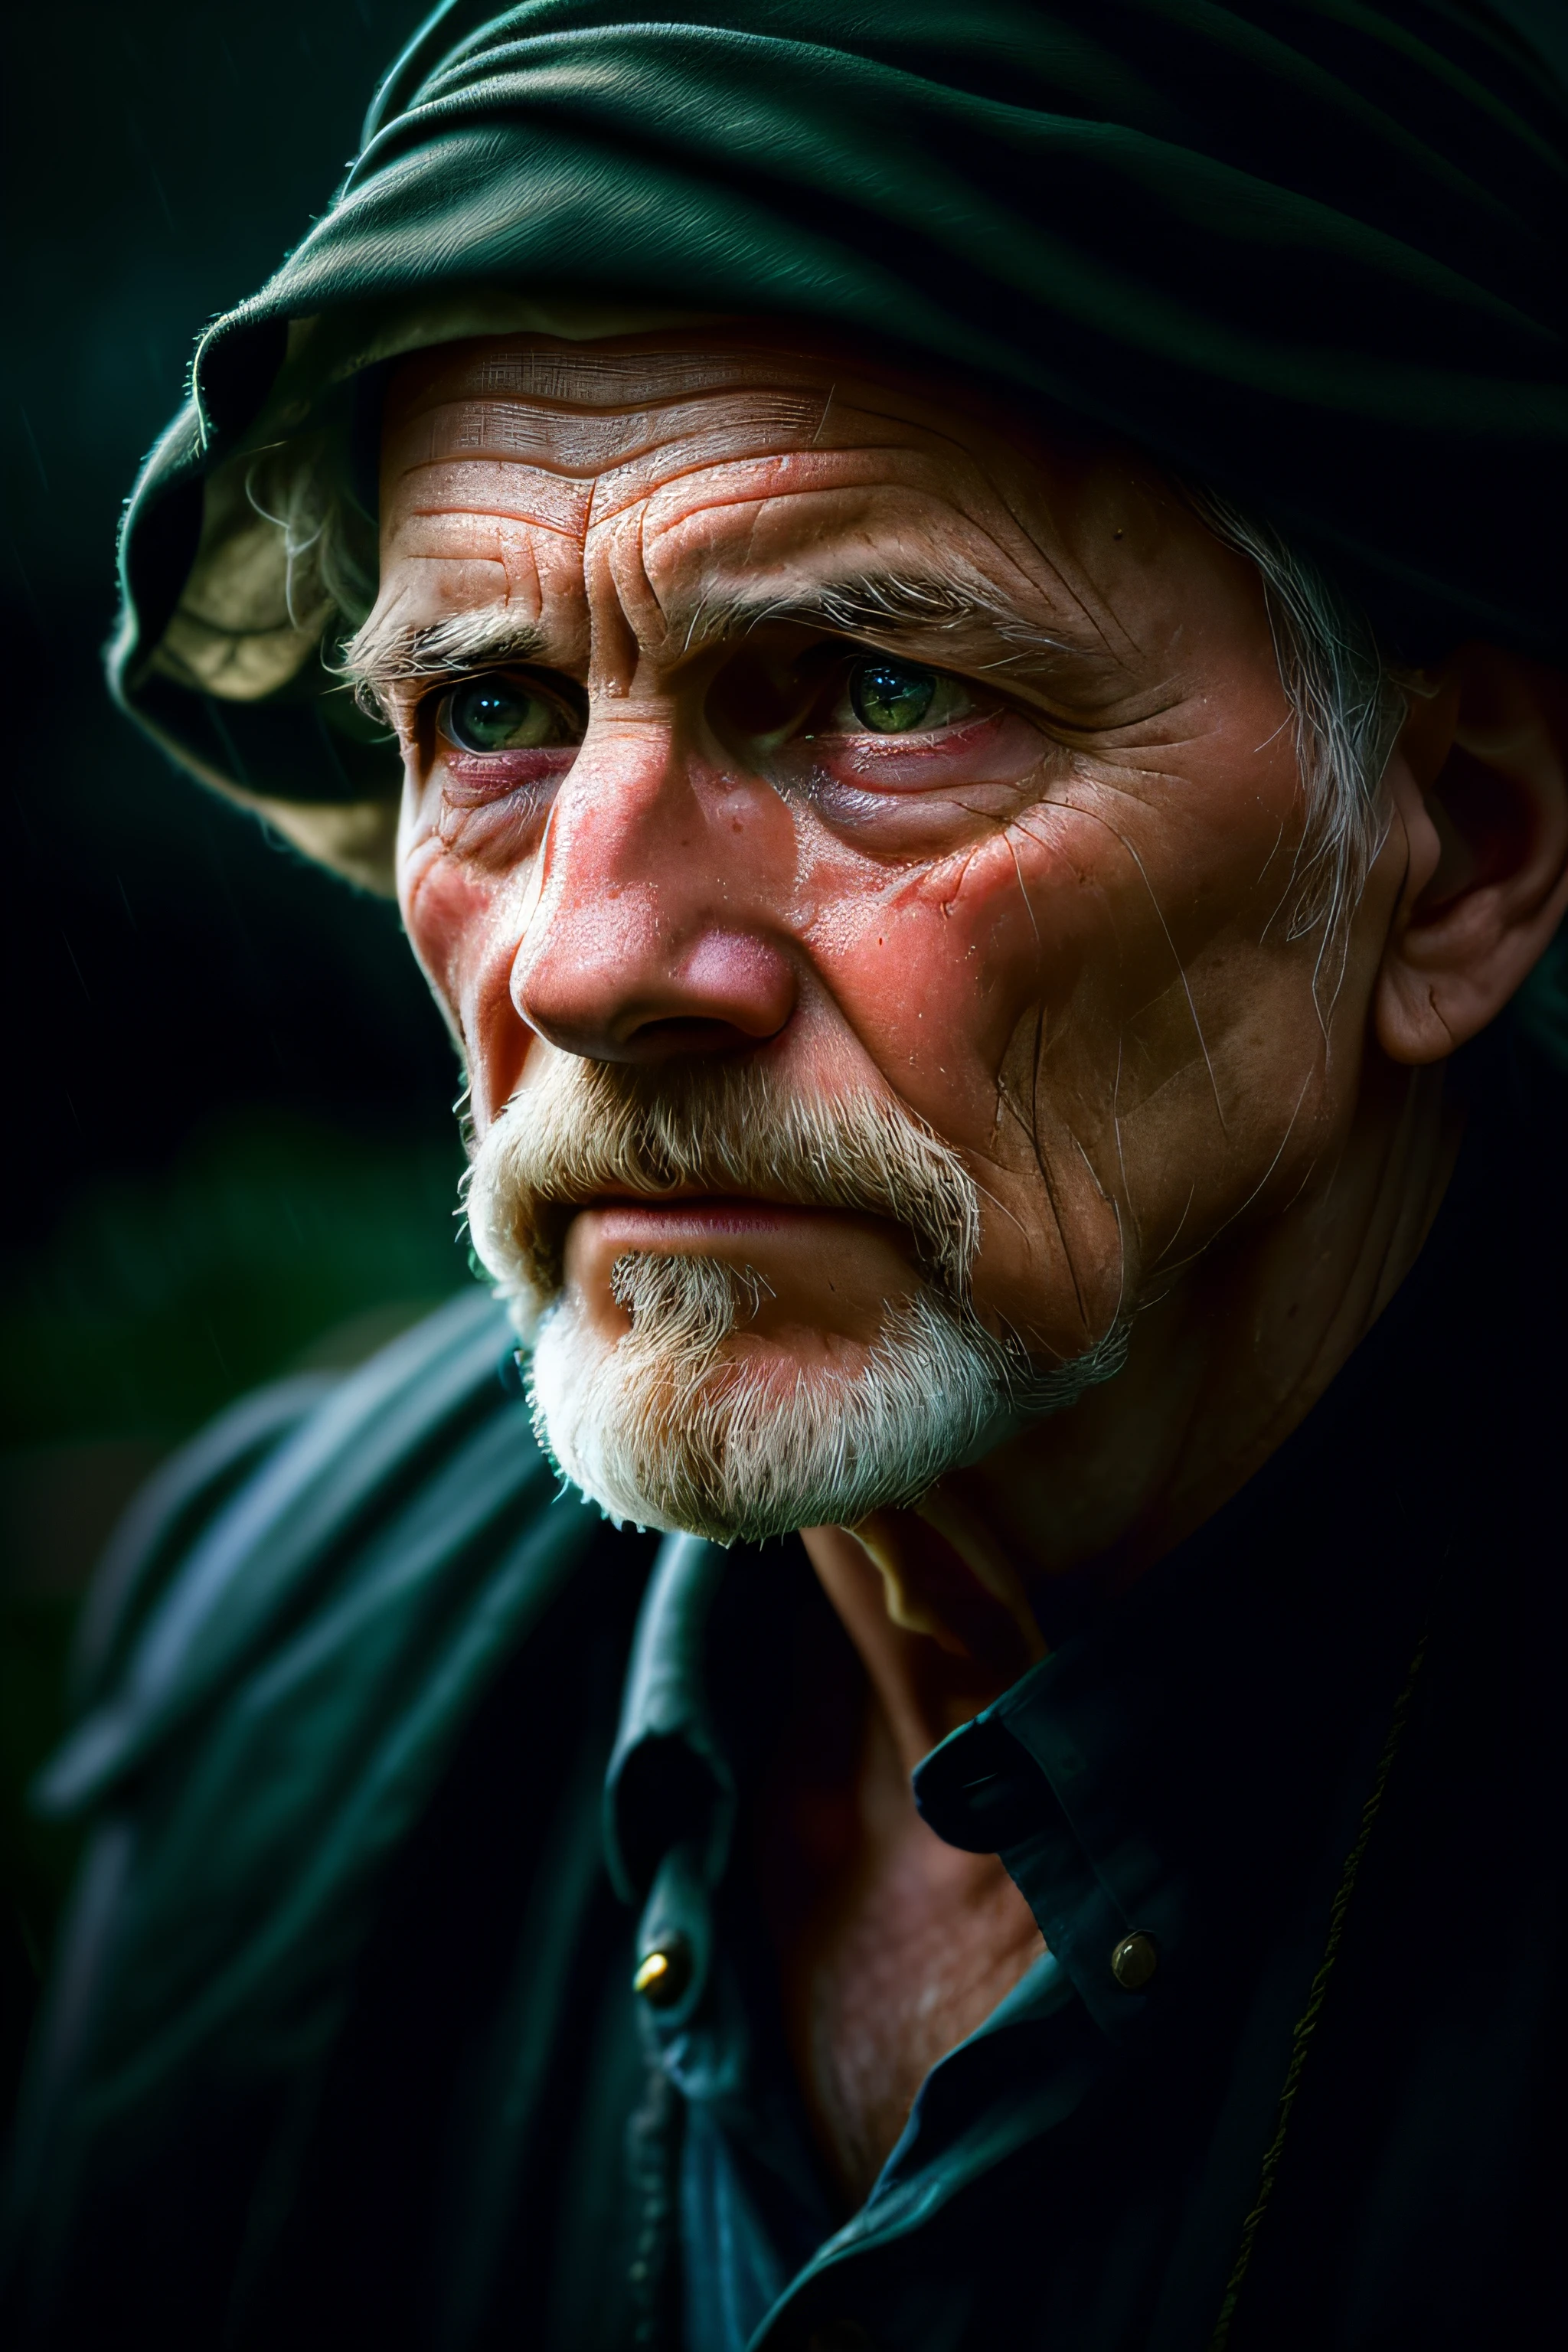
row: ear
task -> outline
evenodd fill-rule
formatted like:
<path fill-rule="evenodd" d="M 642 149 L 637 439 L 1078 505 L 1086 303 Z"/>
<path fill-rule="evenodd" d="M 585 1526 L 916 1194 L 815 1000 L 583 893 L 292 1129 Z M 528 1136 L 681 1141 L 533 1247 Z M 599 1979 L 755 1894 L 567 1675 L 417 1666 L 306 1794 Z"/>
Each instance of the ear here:
<path fill-rule="evenodd" d="M 1378 1042 L 1392 1060 L 1412 1066 L 1439 1061 L 1480 1031 L 1501 1010 L 1548 946 L 1568 905 L 1568 678 L 1493 646 L 1463 647 L 1418 698 L 1392 755 L 1386 782 L 1407 844 L 1407 870 L 1387 937 L 1374 992 L 1373 1019 Z"/>

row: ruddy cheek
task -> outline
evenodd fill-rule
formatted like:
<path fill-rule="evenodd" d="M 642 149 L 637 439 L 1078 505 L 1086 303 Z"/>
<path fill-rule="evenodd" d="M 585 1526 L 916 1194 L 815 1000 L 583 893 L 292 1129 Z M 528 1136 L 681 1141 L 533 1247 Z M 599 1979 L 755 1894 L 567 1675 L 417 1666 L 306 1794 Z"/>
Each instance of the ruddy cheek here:
<path fill-rule="evenodd" d="M 498 894 L 496 882 L 472 869 L 433 841 L 421 845 L 418 868 L 408 877 L 404 894 L 405 922 L 412 946 L 430 982 L 454 1016 L 459 1016 L 466 992 L 465 981 L 482 950 Z"/>
<path fill-rule="evenodd" d="M 824 896 L 812 942 L 828 984 L 874 1061 L 907 1102 L 952 1141 L 984 1149 L 994 1127 L 995 1071 L 1022 1003 L 1038 984 L 1036 940 L 1005 845 L 999 844 L 1007 887 L 1000 866 L 983 887 L 972 869 L 994 865 L 990 844 L 974 859 L 944 861 L 889 888 L 851 887 Z"/>

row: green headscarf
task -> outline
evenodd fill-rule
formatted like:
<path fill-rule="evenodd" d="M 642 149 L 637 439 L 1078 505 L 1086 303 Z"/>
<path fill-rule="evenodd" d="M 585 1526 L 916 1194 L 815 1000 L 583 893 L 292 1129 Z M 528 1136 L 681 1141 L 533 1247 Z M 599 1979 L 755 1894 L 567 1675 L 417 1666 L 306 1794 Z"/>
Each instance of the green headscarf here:
<path fill-rule="evenodd" d="M 286 541 L 256 469 L 307 446 L 353 481 L 355 382 L 400 349 L 505 324 L 593 331 L 592 310 L 796 317 L 974 373 L 1029 405 L 1126 438 L 1272 520 L 1360 599 L 1391 651 L 1421 659 L 1474 635 L 1561 662 L 1568 635 L 1563 362 L 1563 91 L 1500 16 L 1458 0 L 542 0 L 496 15 L 482 0 L 447 0 L 394 67 L 371 109 L 362 152 L 332 205 L 268 285 L 204 336 L 189 399 L 138 482 L 122 539 L 123 617 L 110 667 L 121 703 L 190 769 L 267 809 L 321 855 L 369 874 L 382 860 L 395 761 L 319 659 L 334 612 L 288 608 Z"/>

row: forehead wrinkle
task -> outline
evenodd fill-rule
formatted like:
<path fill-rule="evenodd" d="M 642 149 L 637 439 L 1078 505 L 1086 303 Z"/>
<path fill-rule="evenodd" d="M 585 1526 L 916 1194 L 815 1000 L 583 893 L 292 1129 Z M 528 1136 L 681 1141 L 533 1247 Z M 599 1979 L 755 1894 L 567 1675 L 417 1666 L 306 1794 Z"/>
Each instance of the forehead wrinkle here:
<path fill-rule="evenodd" d="M 663 444 L 731 434 L 748 442 L 780 434 L 807 441 L 820 428 L 826 395 L 767 394 L 761 398 L 742 399 L 722 391 L 701 398 L 642 403 L 612 412 L 552 409 L 520 403 L 447 403 L 418 419 L 419 431 L 393 436 L 415 441 L 414 451 L 401 461 L 405 473 L 446 459 L 531 463 L 553 473 L 591 476 L 655 451 Z"/>
<path fill-rule="evenodd" d="M 698 578 L 695 604 L 678 593 L 692 585 L 689 565 L 642 567 L 667 642 L 679 638 L 683 607 L 687 649 L 753 628 L 763 620 L 797 618 L 842 633 L 893 644 L 931 632 L 951 661 L 954 638 L 987 634 L 978 667 L 1003 667 L 1027 654 L 1094 656 L 1125 668 L 1113 640 L 1127 634 L 1107 623 L 1087 579 L 1074 591 L 1072 563 L 1047 552 L 1037 522 L 1031 530 L 1012 488 L 956 436 L 895 417 L 891 404 L 851 412 L 847 403 L 835 415 L 838 431 L 857 426 L 856 439 L 721 455 L 706 434 L 700 444 L 647 448 L 593 480 L 576 482 L 523 456 L 419 463 L 404 476 L 405 511 L 432 524 L 460 527 L 484 518 L 509 523 L 525 538 L 541 530 L 569 544 L 613 523 L 641 501 L 637 542 L 652 554 L 661 535 L 657 508 L 666 496 L 684 509 L 668 528 L 697 521 L 715 526 L 728 509 L 746 509 L 745 553 L 752 552 L 763 521 L 802 500 L 841 493 L 933 500 L 971 536 L 982 535 L 1019 586 L 1009 591 L 980 572 L 956 599 L 931 601 L 933 586 L 947 596 L 954 583 L 921 561 L 910 566 L 858 562 L 804 588 L 758 589 L 752 566 L 718 548 L 721 570 L 741 569 L 738 585 Z M 423 676 L 437 657 L 536 659 L 542 648 L 508 630 L 498 639 L 430 635 L 445 620 L 387 647 L 387 659 Z M 519 507 L 504 491 L 521 478 L 566 499 L 574 509 L 569 521 Z M 819 396 L 783 404 L 796 430 L 825 412 Z M 865 442 L 866 425 L 881 422 L 900 426 L 889 446 Z M 816 555 L 824 534 L 807 525 L 790 533 Z M 956 459 L 969 485 L 942 479 L 947 457 Z M 979 489 L 996 509 L 988 523 L 974 510 Z M 868 516 L 854 518 L 856 539 L 866 547 Z M 716 477 L 700 498 L 689 488 L 706 473 Z M 761 421 L 748 409 L 742 419 L 749 439 Z M 695 412 L 709 424 L 713 404 L 698 402 Z M 1048 509 L 1049 467 L 1038 469 Z M 1027 612 L 1037 600 L 1048 608 L 1037 621 Z M 470 463 L 481 479 L 464 484 Z M 673 404 L 678 415 L 694 409 L 686 402 Z M 422 472 L 435 478 L 426 485 L 410 478 Z M 827 478 L 802 482 L 802 471 Z M 900 479 L 910 471 L 933 479 Z"/>
<path fill-rule="evenodd" d="M 701 495 L 703 509 L 716 514 L 737 505 L 762 505 L 787 496 L 873 488 L 931 494 L 927 455 L 901 440 L 825 447 L 805 435 L 791 447 L 767 440 L 755 446 L 749 433 L 730 438 L 717 435 L 659 445 L 605 470 L 592 485 L 591 529 L 611 521 L 637 503 L 663 500 L 709 474 L 715 486 Z M 914 479 L 901 478 L 913 468 Z"/>
<path fill-rule="evenodd" d="M 775 354 L 760 346 L 742 346 L 726 354 L 708 346 L 661 351 L 646 349 L 611 351 L 574 342 L 569 345 L 490 352 L 485 356 L 455 364 L 449 360 L 410 397 L 405 392 L 402 414 L 412 417 L 445 403 L 467 398 L 526 400 L 542 405 L 598 409 L 632 406 L 638 398 L 674 399 L 714 391 L 804 384 L 800 360 L 792 353 Z M 602 387 L 607 397 L 594 397 Z"/>
<path fill-rule="evenodd" d="M 650 520 L 657 538 L 662 535 L 660 516 L 648 514 L 655 502 L 711 474 L 716 486 L 697 501 L 704 517 L 716 518 L 736 508 L 765 508 L 780 493 L 769 484 L 782 467 L 810 453 L 806 448 L 785 451 L 765 449 L 746 453 L 682 450 L 665 452 L 675 463 L 650 475 L 646 456 L 607 470 L 592 488 L 588 528 L 592 531 L 607 528 L 639 507 L 642 510 L 641 530 L 647 531 Z M 716 487 L 734 474 L 740 478 L 733 489 Z M 690 511 L 683 510 L 680 522 L 691 520 Z"/>
<path fill-rule="evenodd" d="M 746 469 L 758 461 L 711 458 L 711 467 L 739 475 L 737 482 L 704 498 L 704 512 L 714 517 L 736 506 L 752 510 L 747 541 L 753 541 L 765 512 L 781 513 L 792 501 L 838 496 L 914 498 L 921 502 L 923 522 L 933 509 L 972 541 L 982 540 L 1021 586 L 1009 596 L 1015 605 L 1037 599 L 1050 609 L 1048 625 L 1079 637 L 1079 650 L 1096 648 L 1121 667 L 1127 665 L 1113 638 L 1139 651 L 1087 578 L 1075 582 L 1068 544 L 1053 554 L 1038 526 L 1050 513 L 1031 523 L 984 467 L 958 445 L 965 480 L 945 478 L 933 453 L 901 437 L 886 444 L 857 442 L 783 451 L 762 462 L 773 469 L 771 482 Z M 626 469 L 626 505 L 637 494 L 659 500 L 702 468 L 700 461 L 644 488 L 639 460 Z M 608 475 L 595 488 L 594 525 L 616 511 L 607 502 L 623 491 L 622 479 Z M 887 525 L 889 516 L 855 517 L 856 535 Z M 822 528 L 808 519 L 799 531 L 803 545 L 817 546 Z M 659 526 L 678 532 L 689 518 L 683 512 Z M 992 515 L 985 515 L 977 489 L 995 502 Z"/>
<path fill-rule="evenodd" d="M 1068 616 L 1049 610 L 1051 600 L 1003 547 L 960 508 L 954 510 L 972 535 L 978 530 L 1025 593 L 1003 585 L 970 558 L 905 563 L 840 558 L 828 534 L 806 518 L 797 534 L 801 550 L 814 559 L 816 576 L 779 583 L 775 575 L 796 559 L 788 549 L 770 553 L 767 569 L 774 583 L 760 582 L 748 563 L 763 515 L 862 485 L 830 483 L 781 491 L 738 488 L 727 498 L 704 506 L 704 517 L 742 509 L 750 518 L 742 544 L 731 552 L 721 541 L 681 631 L 680 567 L 654 563 L 649 575 L 658 580 L 673 567 L 675 594 L 667 591 L 660 608 L 691 653 L 726 635 L 741 635 L 770 620 L 790 620 L 839 633 L 903 643 L 920 633 L 929 637 L 983 629 L 1008 647 L 994 662 L 997 667 L 1029 652 L 1077 656 L 1110 655 L 1101 632 L 1091 625 L 1075 632 Z M 844 533 L 864 549 L 867 535 L 865 515 L 856 512 Z M 1079 602 L 1068 598 L 1067 614 L 1089 620 Z M 1037 598 L 1048 608 L 1037 619 L 1026 605 Z M 688 520 L 683 516 L 668 527 L 673 533 Z"/>
<path fill-rule="evenodd" d="M 671 450 L 666 468 L 652 467 L 647 458 L 637 458 L 605 473 L 594 487 L 594 527 L 610 521 L 641 499 L 658 509 L 706 472 L 713 480 L 700 500 L 703 514 L 716 516 L 737 507 L 762 512 L 795 500 L 823 497 L 911 497 L 959 517 L 968 530 L 986 529 L 931 468 L 929 454 L 898 439 L 886 444 L 858 442 L 829 449 L 808 442 L 790 449 L 766 448 L 740 455 L 709 450 Z M 657 510 L 650 519 L 659 536 L 682 529 L 691 519 L 691 510 L 683 504 L 673 517 Z"/>
<path fill-rule="evenodd" d="M 780 450 L 770 433 L 760 440 L 749 421 L 744 429 L 659 443 L 594 475 L 572 475 L 523 457 L 447 457 L 420 462 L 403 468 L 396 486 L 395 510 L 400 517 L 489 514 L 527 526 L 537 524 L 581 536 L 636 507 L 680 488 L 707 473 L 721 478 L 727 473 L 739 473 L 745 502 L 767 496 L 768 475 L 805 459 L 820 460 L 830 454 L 814 450 L 804 430 L 797 446 Z M 705 502 L 714 510 L 736 499 L 709 497 Z"/>
<path fill-rule="evenodd" d="M 399 531 L 411 523 L 455 520 L 542 530 L 580 541 L 586 528 L 591 496 L 589 484 L 514 464 L 500 480 L 492 468 L 477 465 L 471 467 L 445 461 L 419 471 L 429 479 L 405 475 L 395 508 L 394 528 Z"/>

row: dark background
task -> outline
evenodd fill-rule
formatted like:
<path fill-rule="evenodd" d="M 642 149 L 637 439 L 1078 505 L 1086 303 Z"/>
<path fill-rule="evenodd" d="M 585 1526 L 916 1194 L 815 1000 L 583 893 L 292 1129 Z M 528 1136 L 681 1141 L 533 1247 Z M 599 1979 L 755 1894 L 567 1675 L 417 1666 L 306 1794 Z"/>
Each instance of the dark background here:
<path fill-rule="evenodd" d="M 26 1815 L 21 1790 L 59 1724 L 60 1675 L 77 1595 L 122 1503 L 163 1452 L 242 1388 L 300 1362 L 347 1362 L 468 1277 L 455 1235 L 454 1057 L 388 908 L 315 873 L 257 826 L 174 773 L 108 705 L 98 656 L 113 618 L 115 523 L 142 455 L 177 406 L 195 337 L 211 317 L 255 289 L 326 204 L 350 157 L 374 81 L 426 10 L 413 0 L 118 0 L 96 6 L 56 0 L 9 13 L 5 55 L 8 273 L 0 423 L 5 507 L 5 795 L 0 866 L 5 953 L 0 1246 L 0 1965 L 6 2010 L 0 2064 L 12 2070 L 70 1852 Z"/>

